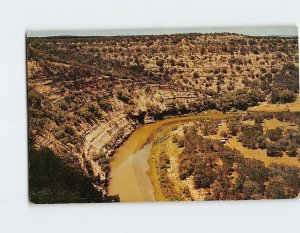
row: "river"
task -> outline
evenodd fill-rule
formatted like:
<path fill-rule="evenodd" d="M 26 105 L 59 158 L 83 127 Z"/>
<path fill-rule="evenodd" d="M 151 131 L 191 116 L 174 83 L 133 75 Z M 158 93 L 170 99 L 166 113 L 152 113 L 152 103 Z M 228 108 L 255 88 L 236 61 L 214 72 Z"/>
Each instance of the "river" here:
<path fill-rule="evenodd" d="M 119 194 L 121 202 L 132 202 L 151 201 L 155 201 L 154 190 L 153 186 L 147 172 L 149 168 L 148 160 L 152 145 L 152 141 L 155 135 L 162 130 L 163 126 L 164 127 L 204 118 L 212 117 L 212 113 L 208 114 L 207 112 L 200 115 L 181 117 L 168 118 L 160 121 L 142 126 L 136 129 L 120 147 L 115 151 L 110 164 L 111 168 L 109 188 L 108 189 L 109 195 L 114 195 Z M 224 115 L 219 113 L 213 113 L 214 116 L 224 118 Z"/>

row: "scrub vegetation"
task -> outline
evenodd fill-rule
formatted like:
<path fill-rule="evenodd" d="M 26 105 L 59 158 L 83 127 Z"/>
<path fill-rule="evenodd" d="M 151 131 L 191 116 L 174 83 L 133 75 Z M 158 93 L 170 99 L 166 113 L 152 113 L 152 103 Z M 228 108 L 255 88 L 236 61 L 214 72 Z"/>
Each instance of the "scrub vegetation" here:
<path fill-rule="evenodd" d="M 155 139 L 154 148 L 160 147 L 165 149 L 154 155 L 151 174 L 160 180 L 151 179 L 157 191 L 158 199 L 175 200 L 287 198 L 294 197 L 299 190 L 299 97 L 298 37 L 258 37 L 227 33 L 197 34 L 188 34 L 128 36 L 69 37 L 27 38 L 28 121 L 30 190 L 31 201 L 40 203 L 117 201 L 118 197 L 108 195 L 111 168 L 110 163 L 114 152 L 138 126 L 170 117 L 203 114 L 208 111 L 211 116 L 192 125 L 173 130 Z M 215 110 L 229 115 L 234 112 L 237 117 L 216 119 L 212 116 Z"/>
<path fill-rule="evenodd" d="M 275 113 L 248 113 L 229 119 L 225 116 L 223 120 L 200 120 L 196 123 L 184 124 L 174 131 L 169 129 L 157 136 L 155 140 L 150 157 L 151 172 L 152 176 L 157 177 L 154 182 L 157 191 L 155 196 L 159 200 L 221 200 L 274 199 L 295 198 L 299 194 L 300 186 L 300 173 L 299 150 L 300 144 L 299 113 L 279 112 Z M 212 127 L 218 126 L 217 131 L 208 135 L 203 133 L 206 124 Z M 278 122 L 270 130 L 264 125 L 274 117 Z M 258 155 L 262 157 L 251 157 L 251 153 L 256 154 L 258 149 L 265 152 Z M 231 144 L 234 138 L 242 145 L 238 148 Z M 248 148 L 249 155 L 245 155 L 241 147 Z M 224 134 L 229 139 L 223 142 Z M 228 125 L 237 130 L 230 131 Z M 179 133 L 182 142 L 178 143 Z M 266 162 L 266 158 L 273 159 Z M 252 125 L 248 124 L 253 121 Z"/>

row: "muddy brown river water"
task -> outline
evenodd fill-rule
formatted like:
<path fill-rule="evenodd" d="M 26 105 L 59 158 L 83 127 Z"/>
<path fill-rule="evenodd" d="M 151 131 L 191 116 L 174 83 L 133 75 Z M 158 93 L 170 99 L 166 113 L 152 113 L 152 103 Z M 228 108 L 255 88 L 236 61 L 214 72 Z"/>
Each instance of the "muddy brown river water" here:
<path fill-rule="evenodd" d="M 204 113 L 200 115 L 181 117 L 168 118 L 151 124 L 144 125 L 136 129 L 120 147 L 115 152 L 110 164 L 111 168 L 109 190 L 109 195 L 114 195 L 119 194 L 121 202 L 155 201 L 154 190 L 153 186 L 147 172 L 148 172 L 149 168 L 148 160 L 152 145 L 152 141 L 154 137 L 158 132 L 162 131 L 164 127 L 183 123 L 203 118 L 212 117 L 211 113 Z M 217 113 L 221 118 L 225 118 L 223 114 Z"/>

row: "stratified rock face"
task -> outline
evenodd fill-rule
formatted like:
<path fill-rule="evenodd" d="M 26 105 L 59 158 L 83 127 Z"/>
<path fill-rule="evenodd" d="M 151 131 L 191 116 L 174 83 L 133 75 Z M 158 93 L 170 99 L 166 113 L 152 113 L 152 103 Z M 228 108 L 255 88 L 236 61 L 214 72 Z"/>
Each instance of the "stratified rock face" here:
<path fill-rule="evenodd" d="M 93 175 L 96 176 L 100 175 L 100 177 L 104 178 L 107 176 L 101 170 L 97 162 L 97 160 L 93 160 L 92 155 L 94 154 L 98 154 L 100 151 L 105 153 L 107 156 L 111 156 L 115 149 L 117 147 L 134 131 L 135 121 L 129 120 L 125 114 L 116 112 L 110 115 L 106 121 L 92 128 L 89 133 L 85 137 L 83 148 L 83 153 L 86 160 L 91 161 L 91 166 L 93 170 Z"/>
<path fill-rule="evenodd" d="M 73 38 L 29 38 L 27 45 L 28 59 L 27 63 L 28 77 L 29 138 L 37 148 L 48 147 L 61 157 L 71 166 L 79 167 L 88 175 L 103 182 L 107 177 L 107 170 L 101 167 L 99 159 L 103 153 L 109 160 L 114 150 L 133 132 L 138 123 L 149 123 L 168 115 L 180 115 L 199 112 L 209 108 L 216 108 L 224 112 L 233 108 L 244 109 L 261 101 L 272 100 L 272 95 L 285 80 L 289 80 L 287 98 L 298 91 L 298 38 L 253 37 L 231 34 L 217 34 L 202 35 L 189 35 L 118 37 Z"/>

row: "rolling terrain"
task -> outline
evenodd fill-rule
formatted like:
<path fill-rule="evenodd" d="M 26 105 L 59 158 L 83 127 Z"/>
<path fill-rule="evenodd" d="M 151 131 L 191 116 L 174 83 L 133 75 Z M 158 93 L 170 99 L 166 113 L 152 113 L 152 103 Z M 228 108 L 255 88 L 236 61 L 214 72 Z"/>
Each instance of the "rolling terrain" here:
<path fill-rule="evenodd" d="M 27 38 L 27 64 L 29 132 L 29 157 L 33 154 L 38 154 L 46 148 L 52 152 L 46 152 L 61 160 L 63 164 L 79 172 L 85 182 L 89 182 L 91 187 L 98 192 L 102 199 L 89 198 L 85 193 L 79 192 L 79 198 L 89 201 L 116 201 L 118 197 L 107 197 L 111 158 L 114 152 L 139 125 L 161 120 L 166 117 L 200 113 L 206 110 L 215 109 L 223 112 L 236 111 L 245 111 L 249 107 L 285 104 L 295 102 L 299 88 L 298 39 L 294 37 L 253 37 L 236 34 L 222 34 L 186 34 L 151 36 L 78 37 Z M 42 188 L 31 185 L 35 197 L 48 191 Z"/>

